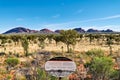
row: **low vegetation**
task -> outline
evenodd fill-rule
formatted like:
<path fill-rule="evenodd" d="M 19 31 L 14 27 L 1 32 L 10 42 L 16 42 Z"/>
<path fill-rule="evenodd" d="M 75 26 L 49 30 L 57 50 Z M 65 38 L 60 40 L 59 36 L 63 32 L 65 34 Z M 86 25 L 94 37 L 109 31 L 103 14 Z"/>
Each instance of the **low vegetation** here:
<path fill-rule="evenodd" d="M 63 80 L 113 80 L 120 80 L 120 56 L 119 52 L 120 40 L 120 34 L 80 34 L 73 30 L 69 30 L 65 31 L 64 30 L 59 33 L 61 34 L 18 34 L 0 35 L 0 80 L 56 80 L 59 78 L 49 75 L 44 69 L 44 65 L 46 61 L 53 57 L 60 56 L 68 57 L 69 58 L 75 61 L 77 67 L 76 71 L 72 74 L 62 79 Z"/>

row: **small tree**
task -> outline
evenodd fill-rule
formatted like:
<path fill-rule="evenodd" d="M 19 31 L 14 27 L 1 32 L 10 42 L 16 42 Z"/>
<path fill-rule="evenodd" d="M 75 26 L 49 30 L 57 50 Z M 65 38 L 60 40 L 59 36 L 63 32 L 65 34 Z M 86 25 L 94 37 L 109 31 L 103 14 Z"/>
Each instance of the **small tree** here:
<path fill-rule="evenodd" d="M 5 43 L 7 43 L 8 37 L 8 36 L 0 35 L 1 44 L 0 44 L 4 49 L 4 53 L 6 49 Z"/>
<path fill-rule="evenodd" d="M 10 38 L 15 44 L 16 45 L 17 45 L 21 38 L 21 35 L 11 35 Z"/>
<path fill-rule="evenodd" d="M 26 37 L 23 37 L 21 43 L 22 41 L 22 46 L 24 50 L 25 56 L 28 56 L 28 53 L 29 43 Z"/>
<path fill-rule="evenodd" d="M 90 45 L 94 39 L 94 35 L 92 34 L 88 34 L 87 36 L 89 39 Z"/>
<path fill-rule="evenodd" d="M 98 45 L 100 41 L 102 35 L 98 34 L 95 35 L 95 40 L 96 38 Z"/>
<path fill-rule="evenodd" d="M 83 34 L 79 34 L 80 39 L 81 41 L 84 36 Z"/>
<path fill-rule="evenodd" d="M 120 37 L 116 37 L 115 40 L 118 46 L 120 43 Z"/>
<path fill-rule="evenodd" d="M 110 51 L 109 52 L 110 54 L 108 55 L 112 55 L 112 46 L 111 46 L 113 43 L 112 39 L 113 39 L 112 35 L 108 35 L 110 36 L 107 36 L 106 43 L 108 46 Z"/>
<path fill-rule="evenodd" d="M 67 52 L 70 52 L 70 45 L 72 45 L 74 47 L 76 44 L 78 36 L 79 37 L 77 32 L 74 30 L 65 30 L 67 31 L 63 30 L 60 32 L 60 33 L 63 44 L 64 42 L 67 46 Z"/>
<path fill-rule="evenodd" d="M 42 48 L 40 49 L 44 49 L 45 45 L 45 43 L 46 35 L 39 35 L 38 38 L 39 43 L 38 46 Z"/>
<path fill-rule="evenodd" d="M 53 37 L 54 39 L 54 35 L 53 34 L 49 34 L 48 36 L 47 34 L 48 41 L 49 39 L 49 44 L 53 43 L 52 42 Z"/>
<path fill-rule="evenodd" d="M 56 35 L 52 38 L 55 40 L 56 44 L 57 47 L 58 42 L 62 41 L 61 40 L 61 35 Z"/>

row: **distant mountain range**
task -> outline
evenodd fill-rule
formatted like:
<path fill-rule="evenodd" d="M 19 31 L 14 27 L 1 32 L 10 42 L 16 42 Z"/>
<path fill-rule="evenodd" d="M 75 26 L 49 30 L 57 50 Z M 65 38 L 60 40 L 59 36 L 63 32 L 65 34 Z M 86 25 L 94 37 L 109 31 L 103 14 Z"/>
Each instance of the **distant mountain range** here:
<path fill-rule="evenodd" d="M 31 30 L 23 27 L 16 27 L 18 28 L 14 28 L 9 30 L 2 34 L 4 34 L 17 33 L 32 33 L 39 32 L 35 30 Z"/>
<path fill-rule="evenodd" d="M 18 27 L 11 29 L 3 33 L 3 34 L 7 34 L 18 33 L 47 33 L 45 34 L 49 33 L 50 34 L 54 33 L 58 33 L 62 30 L 57 30 L 53 31 L 45 28 L 46 29 L 37 30 L 33 30 L 22 27 Z M 109 29 L 105 30 L 101 30 L 93 29 L 92 28 L 87 30 L 86 32 L 84 29 L 80 28 L 75 28 L 72 30 L 75 30 L 80 33 L 84 33 L 88 32 L 88 33 L 101 32 L 114 32 L 114 31 Z"/>

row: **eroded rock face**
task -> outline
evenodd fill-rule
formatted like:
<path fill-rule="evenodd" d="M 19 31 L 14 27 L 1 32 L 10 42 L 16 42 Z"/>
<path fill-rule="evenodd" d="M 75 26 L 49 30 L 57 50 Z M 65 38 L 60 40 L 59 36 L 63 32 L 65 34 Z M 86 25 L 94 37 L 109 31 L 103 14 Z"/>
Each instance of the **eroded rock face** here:
<path fill-rule="evenodd" d="M 57 30 L 53 31 L 49 29 L 45 28 L 40 30 L 32 30 L 27 28 L 21 27 L 17 27 L 12 29 L 11 29 L 7 31 L 4 33 L 2 34 L 6 34 L 17 33 L 46 33 L 44 34 L 48 33 L 47 34 L 60 33 L 61 30 Z M 86 31 L 84 29 L 80 28 L 76 28 L 72 29 L 75 30 L 80 33 L 91 32 L 115 32 L 113 30 L 109 29 L 105 30 L 101 30 L 93 29 L 91 28 Z"/>
<path fill-rule="evenodd" d="M 39 32 L 35 30 L 31 30 L 23 27 L 17 27 L 12 29 L 11 29 L 5 32 L 4 34 L 15 33 L 32 33 Z"/>
<path fill-rule="evenodd" d="M 84 29 L 80 28 L 75 28 L 74 30 L 78 31 L 76 32 L 84 33 L 86 31 Z"/>
<path fill-rule="evenodd" d="M 93 29 L 88 29 L 87 32 L 101 32 L 99 30 Z"/>

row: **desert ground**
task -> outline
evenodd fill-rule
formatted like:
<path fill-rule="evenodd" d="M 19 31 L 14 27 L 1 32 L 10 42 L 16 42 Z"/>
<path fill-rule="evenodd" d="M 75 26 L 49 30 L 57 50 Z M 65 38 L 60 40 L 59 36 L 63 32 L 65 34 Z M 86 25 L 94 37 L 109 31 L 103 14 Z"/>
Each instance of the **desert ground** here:
<path fill-rule="evenodd" d="M 106 44 L 106 40 L 102 41 L 102 39 L 100 39 L 99 43 L 96 39 L 91 42 L 90 44 L 89 39 L 90 38 L 83 38 L 79 40 L 78 40 L 74 46 L 70 45 L 70 49 L 73 50 L 69 53 L 67 53 L 67 47 L 65 43 L 61 42 L 59 42 L 56 44 L 55 40 L 52 39 L 51 43 L 47 38 L 44 43 L 44 48 L 42 48 L 38 45 L 39 43 L 39 41 L 38 41 L 34 43 L 34 41 L 28 41 L 29 44 L 28 49 L 29 56 L 25 56 L 24 49 L 22 45 L 21 46 L 21 41 L 18 41 L 15 45 L 15 42 L 13 41 L 9 43 L 5 43 L 3 47 L 3 45 L 0 46 L 0 52 L 3 53 L 3 52 L 7 55 L 0 56 L 0 80 L 6 79 L 6 75 L 8 78 L 11 77 L 7 80 L 15 80 L 16 75 L 15 73 L 18 69 L 22 69 L 21 70 L 25 68 L 26 69 L 33 69 L 30 67 L 36 67 L 40 69 L 40 70 L 44 70 L 44 66 L 46 61 L 53 57 L 59 56 L 63 56 L 67 57 L 71 59 L 76 62 L 77 68 L 84 69 L 86 71 L 85 67 L 83 66 L 88 62 L 90 62 L 91 58 L 91 57 L 85 54 L 88 51 L 94 49 L 99 49 L 103 50 L 105 55 L 109 55 L 111 51 L 112 53 L 112 57 L 117 56 L 120 50 L 120 45 L 115 42 L 115 44 L 111 44 L 111 49 L 110 51 L 110 46 Z M 7 64 L 6 61 L 6 60 L 10 58 L 16 58 L 21 62 L 12 68 L 9 72 L 6 68 L 7 67 L 11 64 Z M 51 53 L 49 57 L 43 54 L 42 56 L 38 53 L 44 51 L 49 52 Z M 32 65 L 32 63 L 31 62 L 36 60 L 36 58 L 39 63 L 37 66 Z M 114 64 L 117 70 L 119 69 L 117 64 L 117 68 L 116 66 L 116 63 L 114 58 L 113 60 Z M 68 77 L 64 79 L 62 80 L 69 80 Z M 19 79 L 20 80 L 23 76 L 21 75 Z M 31 73 L 32 76 L 35 77 L 33 74 L 35 73 Z M 77 79 L 79 77 L 78 74 L 74 74 L 77 75 Z M 30 80 L 28 79 L 27 79 L 24 77 L 25 80 Z M 98 55 L 100 54 L 98 53 L 97 53 Z M 31 72 L 33 71 L 31 70 L 30 70 Z M 89 74 L 86 75 L 89 76 Z M 38 56 L 35 55 L 37 54 Z M 19 71 L 18 73 L 20 73 Z M 41 78 L 40 80 L 42 80 Z M 76 78 L 75 80 L 77 80 Z M 80 80 L 79 78 L 78 80 Z M 113 41 L 114 43 L 114 40 Z M 61 53 L 63 54 L 60 54 Z M 82 68 L 81 67 L 82 65 Z"/>
<path fill-rule="evenodd" d="M 39 44 L 35 44 L 33 43 L 34 44 L 29 44 L 29 50 L 28 48 L 29 52 L 29 53 L 33 53 L 41 50 L 49 51 L 62 52 L 61 46 L 62 48 L 63 46 L 63 52 L 66 52 L 67 50 L 66 44 L 65 44 L 61 42 L 60 42 L 56 45 L 55 41 L 53 40 L 50 44 L 47 39 L 45 42 L 45 47 L 46 48 L 42 49 L 37 45 Z M 109 46 L 104 44 L 102 45 L 98 45 L 97 42 L 94 42 L 90 44 L 89 41 L 86 41 L 82 40 L 78 42 L 77 43 L 75 46 L 75 47 L 74 51 L 80 53 L 81 52 L 85 52 L 92 49 L 101 49 L 105 51 L 107 55 L 108 53 L 109 55 Z M 15 54 L 18 53 L 21 55 L 25 54 L 24 53 L 23 47 L 19 44 L 18 45 L 10 44 L 6 44 L 6 45 L 5 49 L 4 47 L 0 47 L 0 52 L 4 52 L 5 50 L 5 53 L 9 54 L 10 52 Z M 112 48 L 113 54 L 117 52 L 120 48 L 120 45 L 117 45 L 113 44 L 112 46 L 111 44 Z M 71 48 L 73 48 L 72 45 Z"/>

